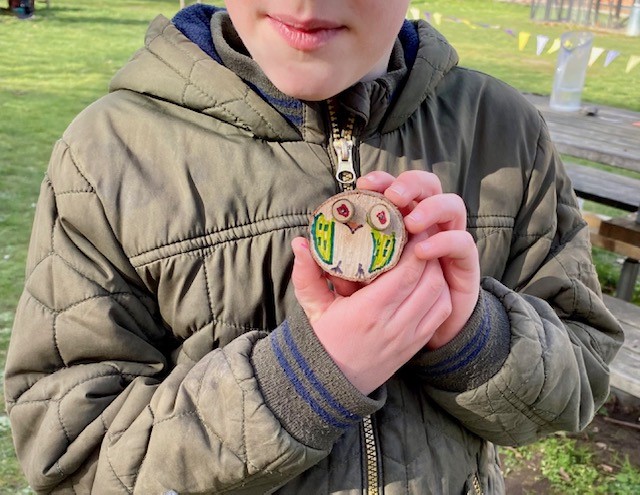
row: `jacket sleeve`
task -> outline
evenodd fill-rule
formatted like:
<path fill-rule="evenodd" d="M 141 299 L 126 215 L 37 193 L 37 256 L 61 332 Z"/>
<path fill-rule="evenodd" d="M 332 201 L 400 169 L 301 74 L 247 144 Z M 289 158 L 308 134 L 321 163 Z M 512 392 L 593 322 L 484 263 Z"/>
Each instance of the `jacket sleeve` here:
<path fill-rule="evenodd" d="M 556 431 L 579 431 L 587 425 L 609 395 L 609 365 L 623 340 L 622 329 L 603 304 L 598 280 L 592 261 L 588 226 L 583 220 L 569 180 L 549 138 L 545 123 L 541 121 L 541 131 L 520 212 L 516 218 L 508 263 L 501 280 L 486 277 L 482 280 L 479 306 L 474 313 L 474 321 L 451 344 L 433 353 L 423 352 L 413 362 L 428 385 L 431 397 L 466 426 L 480 436 L 497 444 L 516 445 L 532 442 L 544 435 Z"/>
<path fill-rule="evenodd" d="M 295 343 L 288 333 L 288 321 L 270 333 L 250 331 L 221 348 L 214 348 L 197 362 L 172 363 L 178 342 L 160 318 L 155 297 L 144 287 L 119 244 L 94 187 L 77 166 L 68 147 L 61 141 L 55 148 L 38 203 L 29 252 L 25 287 L 17 311 L 6 364 L 5 393 L 17 454 L 31 486 L 39 492 L 88 493 L 97 488 L 100 493 L 225 493 L 266 493 L 323 459 L 342 432 L 381 406 L 381 402 L 360 395 L 340 373 L 313 335 L 296 333 Z M 302 362 L 328 367 L 332 382 L 317 380 L 311 384 L 295 365 Z M 267 400 L 256 377 L 261 373 L 263 380 L 271 399 Z M 272 411 L 278 395 L 289 400 Z M 329 397 L 342 415 L 326 405 Z M 289 363 L 287 375 L 279 363 Z M 289 414 L 282 420 L 279 407 Z M 291 347 L 296 349 L 295 360 L 291 358 Z"/>

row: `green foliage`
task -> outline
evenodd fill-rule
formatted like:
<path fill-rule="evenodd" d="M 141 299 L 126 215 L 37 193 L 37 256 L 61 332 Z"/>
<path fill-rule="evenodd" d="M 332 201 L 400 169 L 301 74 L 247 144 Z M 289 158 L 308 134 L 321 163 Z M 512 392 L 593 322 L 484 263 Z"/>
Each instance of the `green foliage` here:
<path fill-rule="evenodd" d="M 630 464 L 628 457 L 621 461 L 615 456 L 613 466 L 599 464 L 593 450 L 581 445 L 575 440 L 562 435 L 556 435 L 535 444 L 514 449 L 503 449 L 502 457 L 504 470 L 506 475 L 527 465 L 536 469 L 538 478 L 546 480 L 551 488 L 551 493 L 555 495 L 611 495 L 628 495 L 640 493 L 640 470 Z"/>

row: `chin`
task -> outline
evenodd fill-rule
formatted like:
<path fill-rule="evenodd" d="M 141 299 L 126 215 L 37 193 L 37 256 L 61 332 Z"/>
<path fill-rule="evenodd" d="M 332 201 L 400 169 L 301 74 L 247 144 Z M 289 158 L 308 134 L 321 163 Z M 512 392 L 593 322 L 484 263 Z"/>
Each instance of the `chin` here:
<path fill-rule="evenodd" d="M 331 78 L 323 78 L 310 75 L 292 77 L 286 74 L 279 76 L 267 75 L 273 84 L 283 93 L 289 96 L 300 100 L 311 101 L 321 101 L 333 97 L 341 92 L 352 84 L 345 81 L 342 85 Z"/>
<path fill-rule="evenodd" d="M 320 101 L 328 99 L 334 96 L 340 92 L 315 90 L 312 88 L 280 88 L 279 86 L 280 91 L 289 96 L 295 98 L 299 100 L 310 101 Z"/>

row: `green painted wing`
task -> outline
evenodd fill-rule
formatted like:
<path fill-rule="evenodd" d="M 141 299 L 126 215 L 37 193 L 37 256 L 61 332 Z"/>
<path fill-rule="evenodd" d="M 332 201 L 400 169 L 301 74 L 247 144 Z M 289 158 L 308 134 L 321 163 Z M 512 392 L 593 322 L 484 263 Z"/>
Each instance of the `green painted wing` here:
<path fill-rule="evenodd" d="M 327 220 L 325 216 L 321 213 L 320 213 L 314 217 L 314 219 L 311 230 L 312 241 L 316 252 L 322 261 L 328 264 L 333 264 L 334 233 L 335 227 L 335 222 L 333 219 Z"/>
<path fill-rule="evenodd" d="M 395 249 L 395 241 L 396 243 L 395 233 L 389 234 L 384 234 L 376 230 L 372 230 L 373 250 L 371 264 L 369 268 L 369 272 L 372 273 L 385 267 L 390 263 Z"/>

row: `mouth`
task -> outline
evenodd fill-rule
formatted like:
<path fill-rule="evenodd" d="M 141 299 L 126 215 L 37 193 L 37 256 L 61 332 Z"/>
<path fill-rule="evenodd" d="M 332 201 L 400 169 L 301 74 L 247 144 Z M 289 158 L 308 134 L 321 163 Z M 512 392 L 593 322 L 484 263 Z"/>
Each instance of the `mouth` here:
<path fill-rule="evenodd" d="M 267 18 L 278 33 L 288 45 L 297 50 L 305 52 L 314 51 L 325 45 L 346 28 L 342 25 L 338 23 L 326 20 L 318 19 L 308 19 L 302 20 L 283 15 L 268 15 Z"/>

